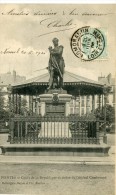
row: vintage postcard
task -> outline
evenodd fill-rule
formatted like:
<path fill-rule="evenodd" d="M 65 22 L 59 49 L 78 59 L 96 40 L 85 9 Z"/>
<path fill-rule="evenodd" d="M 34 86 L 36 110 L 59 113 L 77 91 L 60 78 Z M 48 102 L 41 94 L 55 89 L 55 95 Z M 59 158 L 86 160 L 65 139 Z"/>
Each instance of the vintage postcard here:
<path fill-rule="evenodd" d="M 115 91 L 116 43 L 116 4 L 28 4 L 0 4 L 0 194 L 11 194 L 64 195 L 115 195 Z"/>

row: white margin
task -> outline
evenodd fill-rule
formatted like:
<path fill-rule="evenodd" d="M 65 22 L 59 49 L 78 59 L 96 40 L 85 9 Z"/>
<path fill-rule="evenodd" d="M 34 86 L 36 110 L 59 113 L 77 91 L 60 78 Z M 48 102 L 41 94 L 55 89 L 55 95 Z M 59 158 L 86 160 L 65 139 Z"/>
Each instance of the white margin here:
<path fill-rule="evenodd" d="M 30 4 L 115 4 L 116 2 L 116 0 L 0 0 L 0 4 L 10 3 L 21 4 L 27 3 Z"/>

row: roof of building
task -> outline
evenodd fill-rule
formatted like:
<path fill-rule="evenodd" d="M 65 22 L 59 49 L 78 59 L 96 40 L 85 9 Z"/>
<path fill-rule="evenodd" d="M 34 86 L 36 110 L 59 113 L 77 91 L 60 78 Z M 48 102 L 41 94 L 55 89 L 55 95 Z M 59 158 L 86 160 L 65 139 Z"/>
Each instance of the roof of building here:
<path fill-rule="evenodd" d="M 110 73 L 105 77 L 104 75 L 103 77 L 101 73 L 101 76 L 98 77 L 98 81 L 102 83 L 102 84 L 111 85 L 109 86 L 114 86 L 115 84 L 115 78 L 111 76 L 113 75 Z"/>
<path fill-rule="evenodd" d="M 108 77 L 102 77 L 99 82 L 103 84 L 110 85 L 115 85 L 115 78 L 111 78 L 110 83 L 109 82 L 107 78 Z"/>
<path fill-rule="evenodd" d="M 71 83 L 84 83 L 96 85 L 103 86 L 103 83 L 99 82 L 100 81 L 96 81 L 80 76 L 73 73 L 71 73 L 67 71 L 65 71 L 64 76 L 64 85 Z M 12 85 L 13 87 L 26 85 L 26 87 L 29 83 L 29 85 L 33 83 L 35 83 L 39 85 L 43 84 L 47 85 L 46 84 L 48 85 L 49 77 L 49 73 L 45 73 L 47 74 L 43 74 L 39 76 L 37 76 L 33 78 L 17 83 L 16 83 Z"/>
<path fill-rule="evenodd" d="M 79 94 L 83 95 L 96 94 L 103 94 L 104 84 L 100 83 L 102 82 L 92 80 L 75 74 L 67 71 L 66 70 L 64 74 L 63 85 L 63 89 L 67 91 L 67 93 L 74 95 L 79 95 Z M 49 79 L 49 73 L 48 73 L 37 76 L 33 78 L 23 81 L 19 83 L 16 83 L 12 85 L 12 90 L 14 94 L 16 93 L 24 95 L 24 94 L 31 95 L 42 94 L 47 92 L 48 83 Z"/>
<path fill-rule="evenodd" d="M 21 82 L 23 79 L 23 81 L 27 79 L 26 78 L 25 76 L 21 76 L 16 74 L 16 71 L 13 71 L 13 73 L 9 72 L 0 74 L 0 86 L 4 86 L 3 87 L 8 85 L 11 84 L 11 85 L 16 82 Z"/>

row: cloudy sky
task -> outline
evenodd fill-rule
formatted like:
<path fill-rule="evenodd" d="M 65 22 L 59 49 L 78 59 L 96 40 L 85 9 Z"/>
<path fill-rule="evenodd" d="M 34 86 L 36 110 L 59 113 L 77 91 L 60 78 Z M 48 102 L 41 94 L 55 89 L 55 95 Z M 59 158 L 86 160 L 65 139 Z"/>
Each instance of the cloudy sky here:
<path fill-rule="evenodd" d="M 111 72 L 115 76 L 116 54 L 116 39 L 115 41 L 116 33 L 116 15 L 115 11 L 116 9 L 116 5 L 56 5 L 41 5 L 33 4 L 31 5 L 25 4 L 16 5 L 0 5 L 0 73 L 4 73 L 9 71 L 16 70 L 19 75 L 24 75 L 28 77 L 32 77 L 47 72 L 44 68 L 46 68 L 48 65 L 49 56 L 48 47 L 52 45 L 52 39 L 56 36 L 59 40 L 59 44 L 64 45 L 64 50 L 63 55 L 65 62 L 66 70 L 82 76 L 96 80 L 99 75 L 106 75 Z M 84 62 L 75 56 L 72 51 L 70 45 L 70 41 L 73 34 L 76 30 L 85 26 L 90 26 L 94 28 L 102 29 L 107 39 L 106 42 L 107 42 L 106 47 L 104 51 L 108 54 L 102 58 L 97 58 L 96 60 Z M 44 69 L 45 70 L 37 71 L 36 70 Z"/>

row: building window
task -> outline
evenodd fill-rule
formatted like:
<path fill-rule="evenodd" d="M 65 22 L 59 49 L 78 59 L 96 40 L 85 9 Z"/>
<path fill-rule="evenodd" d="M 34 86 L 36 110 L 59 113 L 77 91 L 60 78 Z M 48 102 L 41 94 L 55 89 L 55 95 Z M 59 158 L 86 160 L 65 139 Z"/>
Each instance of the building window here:
<path fill-rule="evenodd" d="M 79 106 L 79 102 L 80 101 L 76 100 L 75 104 L 78 108 Z"/>
<path fill-rule="evenodd" d="M 79 114 L 79 108 L 77 106 L 75 109 L 75 114 Z"/>
<path fill-rule="evenodd" d="M 78 101 L 78 103 L 80 99 L 79 95 L 77 98 L 76 96 L 76 101 Z"/>
<path fill-rule="evenodd" d="M 84 107 L 84 99 L 82 99 L 81 102 L 81 106 Z"/>
<path fill-rule="evenodd" d="M 109 96 L 107 95 L 106 99 L 106 103 L 109 103 Z"/>
<path fill-rule="evenodd" d="M 79 107 L 70 107 L 70 114 L 79 114 Z"/>
<path fill-rule="evenodd" d="M 90 96 L 87 96 L 86 101 L 86 106 L 89 107 L 90 105 Z"/>
<path fill-rule="evenodd" d="M 87 106 L 86 111 L 87 114 L 90 113 L 90 107 L 88 107 Z"/>
<path fill-rule="evenodd" d="M 87 100 L 89 101 L 90 100 L 90 96 L 87 96 Z"/>
<path fill-rule="evenodd" d="M 73 114 L 74 113 L 73 108 L 74 107 L 70 107 L 70 114 Z"/>
<path fill-rule="evenodd" d="M 73 106 L 74 103 L 73 98 L 70 102 L 70 106 Z"/>
<path fill-rule="evenodd" d="M 84 115 L 84 108 L 81 108 L 81 115 Z"/>
<path fill-rule="evenodd" d="M 91 101 L 87 100 L 86 105 L 88 108 L 90 106 L 90 102 Z"/>
<path fill-rule="evenodd" d="M 99 96 L 97 96 L 97 102 L 95 103 L 99 104 Z"/>

